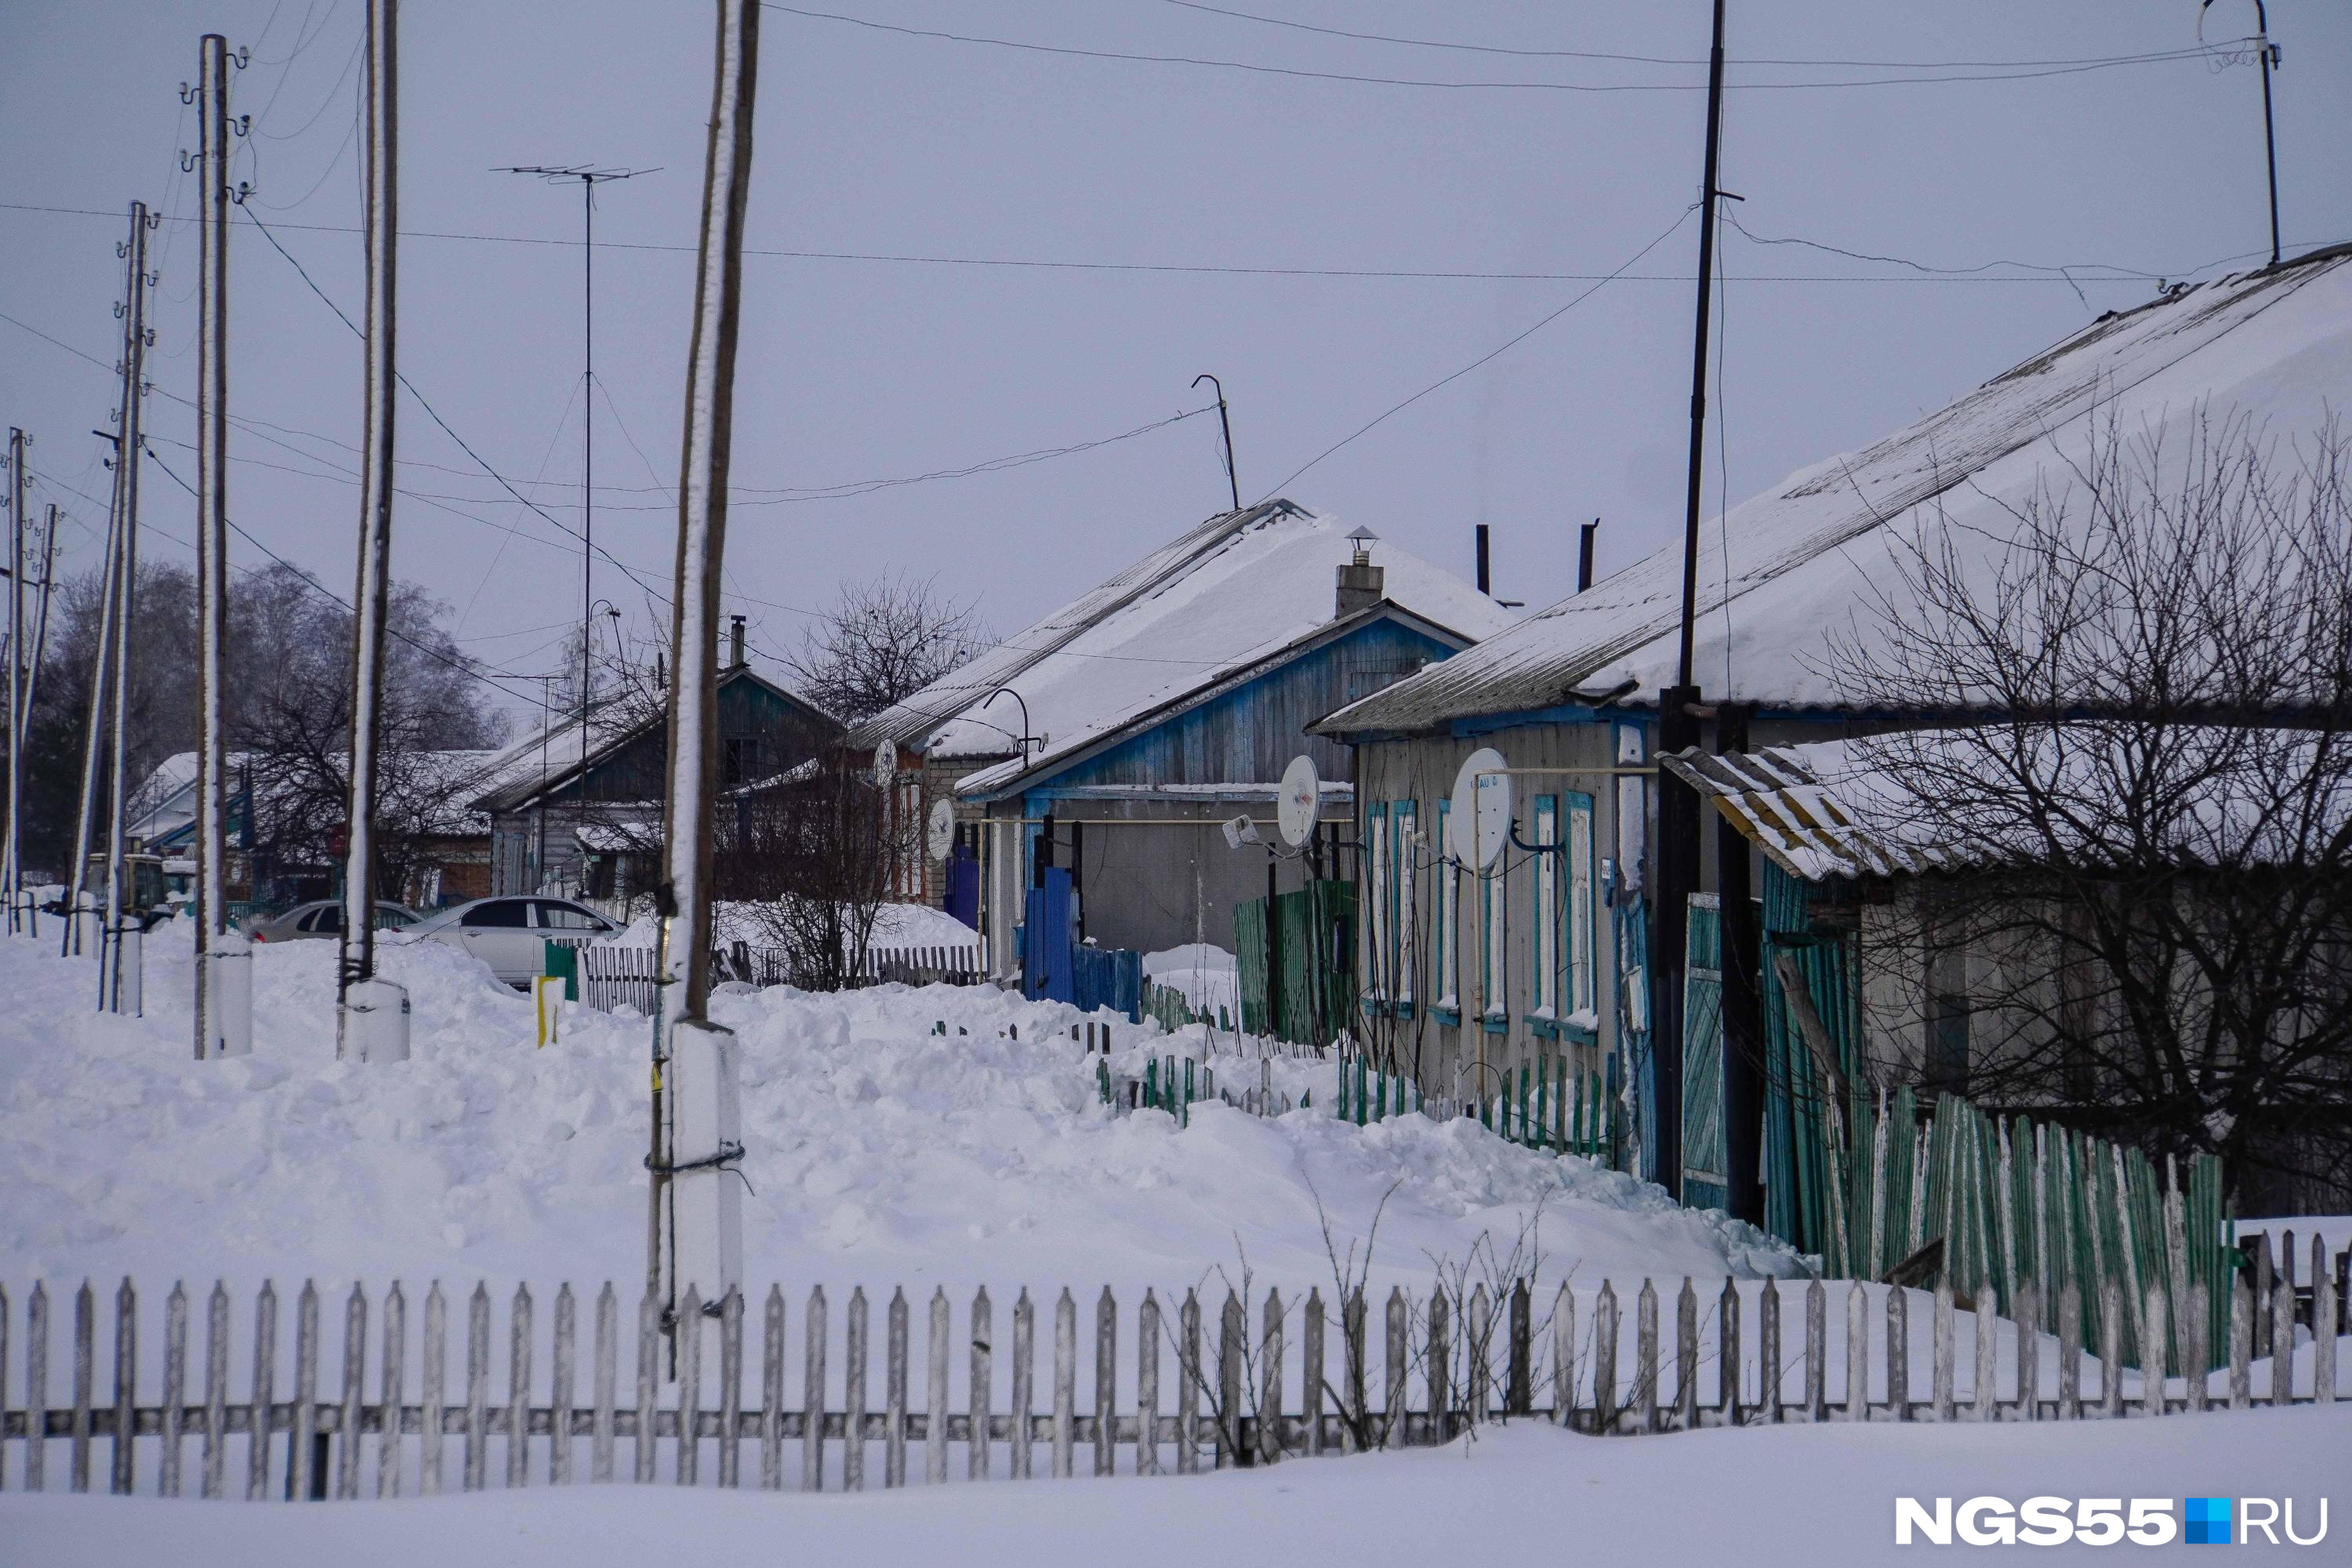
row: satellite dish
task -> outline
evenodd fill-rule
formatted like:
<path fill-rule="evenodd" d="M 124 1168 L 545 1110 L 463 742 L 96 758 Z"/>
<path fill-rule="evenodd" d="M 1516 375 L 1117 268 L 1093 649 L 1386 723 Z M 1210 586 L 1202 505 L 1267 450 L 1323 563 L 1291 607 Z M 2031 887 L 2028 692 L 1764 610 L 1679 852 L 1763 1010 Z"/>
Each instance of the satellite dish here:
<path fill-rule="evenodd" d="M 893 742 L 886 740 L 877 743 L 874 754 L 874 775 L 877 784 L 887 789 L 895 780 L 897 770 L 897 747 Z"/>
<path fill-rule="evenodd" d="M 943 862 L 948 859 L 952 849 L 956 826 L 952 803 L 945 798 L 934 802 L 929 816 L 927 828 L 927 849 L 932 860 Z"/>
<path fill-rule="evenodd" d="M 1465 760 L 1454 782 L 1448 821 L 1449 849 L 1458 862 L 1482 872 L 1496 863 L 1508 841 L 1512 817 L 1512 792 L 1503 756 L 1492 748 L 1481 748 Z"/>
<path fill-rule="evenodd" d="M 1286 771 L 1279 788 L 1277 802 L 1277 827 L 1284 844 L 1294 849 L 1303 847 L 1314 835 L 1319 809 L 1319 779 L 1311 757 L 1302 754 L 1294 759 Z"/>

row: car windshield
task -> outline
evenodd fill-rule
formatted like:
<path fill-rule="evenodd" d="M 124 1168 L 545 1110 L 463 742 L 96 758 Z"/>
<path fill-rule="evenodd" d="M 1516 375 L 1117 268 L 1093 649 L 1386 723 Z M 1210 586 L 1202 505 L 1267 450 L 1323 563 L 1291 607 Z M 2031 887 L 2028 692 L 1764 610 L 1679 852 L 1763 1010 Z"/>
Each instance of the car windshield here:
<path fill-rule="evenodd" d="M 501 900 L 479 904 L 465 912 L 460 923 L 467 927 L 524 928 L 529 925 L 528 903 L 519 900 Z"/>

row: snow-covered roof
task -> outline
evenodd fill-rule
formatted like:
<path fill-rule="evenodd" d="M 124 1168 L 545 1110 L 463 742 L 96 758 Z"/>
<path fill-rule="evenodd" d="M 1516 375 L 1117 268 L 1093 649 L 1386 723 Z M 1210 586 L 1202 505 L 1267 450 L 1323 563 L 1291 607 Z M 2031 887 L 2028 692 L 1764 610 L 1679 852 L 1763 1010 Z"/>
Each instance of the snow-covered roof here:
<path fill-rule="evenodd" d="M 1708 695 L 1786 709 L 1835 710 L 1843 703 L 1827 659 L 1832 636 L 1866 636 L 1884 595 L 1901 595 L 1900 551 L 1948 535 L 1965 556 L 1991 568 L 2015 525 L 2012 510 L 2043 490 L 2066 489 L 2095 419 L 2185 449 L 2192 424 L 2209 411 L 2247 419 L 2272 437 L 2308 432 L 2352 402 L 2352 247 L 2337 247 L 2273 268 L 2171 289 L 2136 310 L 2108 314 L 1935 414 L 1861 451 L 1818 462 L 1701 527 L 1693 675 Z M 1461 718 L 1605 700 L 1649 706 L 1676 679 L 1683 552 L 1678 542 L 1465 652 L 1349 706 L 1315 727 L 1324 734 L 1418 731 Z"/>
<path fill-rule="evenodd" d="M 847 743 L 866 750 L 887 739 L 938 758 L 983 762 L 1013 755 L 1024 705 L 1034 734 L 1046 738 L 1033 764 L 1060 756 L 1329 627 L 1335 619 L 1335 570 L 1351 558 L 1353 548 L 1339 521 L 1278 500 L 1213 518 L 858 729 Z M 1450 573 L 1381 542 L 1371 546 L 1388 603 L 1472 643 L 1513 625 L 1512 614 Z M 1002 686 L 1022 700 L 985 702 Z"/>
<path fill-rule="evenodd" d="M 2057 848 L 2077 863 L 2221 867 L 2307 864 L 2352 823 L 2352 789 L 2345 788 L 2344 737 L 2288 729 L 2179 725 L 2152 746 L 2141 725 L 2085 721 L 1903 731 L 1717 755 L 1692 749 L 1661 758 L 1784 871 L 1805 880 L 1920 873 L 2038 859 Z"/>

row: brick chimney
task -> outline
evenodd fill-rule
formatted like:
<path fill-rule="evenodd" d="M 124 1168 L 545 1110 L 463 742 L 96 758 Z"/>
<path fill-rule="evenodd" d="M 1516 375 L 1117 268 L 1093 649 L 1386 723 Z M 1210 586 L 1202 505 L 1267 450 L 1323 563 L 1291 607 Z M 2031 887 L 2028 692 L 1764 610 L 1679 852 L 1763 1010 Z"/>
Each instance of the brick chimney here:
<path fill-rule="evenodd" d="M 1335 618 L 1344 618 L 1379 604 L 1384 599 L 1384 569 L 1370 561 L 1370 546 L 1380 536 L 1360 525 L 1347 536 L 1353 549 L 1350 560 L 1338 568 Z"/>

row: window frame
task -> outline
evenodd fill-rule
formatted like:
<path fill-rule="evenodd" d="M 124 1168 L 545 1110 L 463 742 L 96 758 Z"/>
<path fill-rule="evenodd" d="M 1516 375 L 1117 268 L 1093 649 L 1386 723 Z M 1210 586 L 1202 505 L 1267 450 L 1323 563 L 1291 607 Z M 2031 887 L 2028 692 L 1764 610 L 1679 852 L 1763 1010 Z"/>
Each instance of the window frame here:
<path fill-rule="evenodd" d="M 1563 945 L 1565 985 L 1562 1018 L 1588 1018 L 1596 1033 L 1598 1018 L 1598 901 L 1595 882 L 1595 806 L 1591 795 L 1567 790 L 1560 796 L 1564 852 Z"/>
<path fill-rule="evenodd" d="M 1391 878 L 1389 826 L 1387 802 L 1367 802 L 1364 807 L 1363 836 L 1365 873 L 1370 884 L 1366 890 L 1360 936 L 1364 996 L 1369 1002 L 1379 1003 L 1387 1000 L 1385 963 L 1388 952 L 1389 916 L 1388 901 Z M 1276 916 L 1270 904 L 1265 917 L 1270 923 Z"/>
<path fill-rule="evenodd" d="M 1532 940 L 1530 1020 L 1549 1024 L 1559 1016 L 1558 988 L 1562 970 L 1562 869 L 1550 847 L 1558 843 L 1560 819 L 1558 797 L 1550 795 L 1534 796 L 1530 805 L 1531 842 L 1539 848 L 1534 858 L 1533 913 L 1536 919 Z"/>
<path fill-rule="evenodd" d="M 1401 1008 L 1410 1008 L 1416 1000 L 1414 935 L 1418 924 L 1414 902 L 1417 891 L 1415 851 L 1412 839 L 1417 822 L 1417 800 L 1402 799 L 1390 803 L 1391 831 L 1390 836 L 1392 858 L 1389 942 L 1392 952 L 1391 973 L 1394 980 L 1395 1001 Z"/>
<path fill-rule="evenodd" d="M 1437 828 L 1435 841 L 1438 851 L 1433 866 L 1439 880 L 1433 900 L 1436 932 L 1434 959 L 1439 994 L 1433 1006 L 1460 1016 L 1459 865 L 1452 858 L 1450 843 L 1450 799 L 1441 798 L 1436 804 Z"/>

